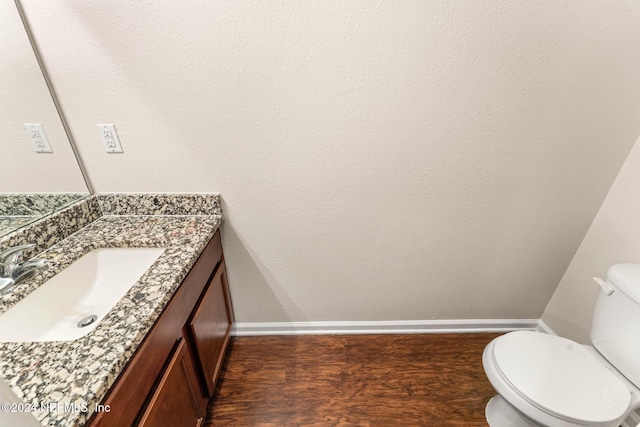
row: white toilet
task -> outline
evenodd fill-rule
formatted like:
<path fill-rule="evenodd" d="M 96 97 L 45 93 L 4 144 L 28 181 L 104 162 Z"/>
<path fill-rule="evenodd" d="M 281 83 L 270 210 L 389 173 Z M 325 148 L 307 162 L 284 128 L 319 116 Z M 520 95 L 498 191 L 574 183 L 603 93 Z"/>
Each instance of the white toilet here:
<path fill-rule="evenodd" d="M 529 331 L 510 332 L 489 342 L 483 353 L 483 364 L 487 377 L 498 394 L 486 406 L 486 417 L 490 427 L 527 427 L 538 426 L 561 427 L 592 426 L 619 426 L 629 413 L 640 406 L 640 264 L 615 264 L 608 269 L 606 282 L 596 278 L 601 287 L 594 310 L 591 337 L 594 347 L 582 345 L 561 337 Z"/>

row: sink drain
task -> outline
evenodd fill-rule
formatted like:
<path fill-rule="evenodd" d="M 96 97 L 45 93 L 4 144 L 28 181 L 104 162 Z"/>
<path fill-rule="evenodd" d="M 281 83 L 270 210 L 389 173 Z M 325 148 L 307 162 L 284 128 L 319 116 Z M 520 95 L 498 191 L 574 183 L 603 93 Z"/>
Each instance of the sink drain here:
<path fill-rule="evenodd" d="M 97 320 L 97 316 L 95 315 L 90 315 L 80 320 L 77 324 L 78 327 L 80 328 L 85 327 L 93 323 Z"/>

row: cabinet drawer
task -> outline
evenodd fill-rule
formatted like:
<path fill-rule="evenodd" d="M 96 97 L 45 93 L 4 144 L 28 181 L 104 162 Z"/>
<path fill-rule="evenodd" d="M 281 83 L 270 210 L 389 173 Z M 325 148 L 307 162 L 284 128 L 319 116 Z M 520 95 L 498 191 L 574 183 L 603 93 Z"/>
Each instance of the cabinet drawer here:
<path fill-rule="evenodd" d="M 203 376 L 209 397 L 213 397 L 216 379 L 228 344 L 233 318 L 227 283 L 225 264 L 223 260 L 207 288 L 195 311 L 189 324 L 189 329 L 192 336 L 196 354 Z"/>
<path fill-rule="evenodd" d="M 180 338 L 177 347 L 148 404 L 140 419 L 139 426 L 144 427 L 173 426 L 201 426 L 205 414 L 200 413 L 196 389 L 198 385 L 195 370 L 184 339 Z"/>

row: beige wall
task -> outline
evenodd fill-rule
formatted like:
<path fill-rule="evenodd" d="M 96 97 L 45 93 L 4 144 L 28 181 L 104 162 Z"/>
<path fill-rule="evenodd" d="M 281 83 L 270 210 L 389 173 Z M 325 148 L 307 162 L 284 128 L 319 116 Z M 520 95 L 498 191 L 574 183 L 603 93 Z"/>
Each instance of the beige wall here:
<path fill-rule="evenodd" d="M 221 192 L 227 217 L 222 231 L 238 321 L 399 320 L 498 318 L 535 318 L 540 317 L 640 130 L 640 3 L 589 1 L 488 2 L 208 1 L 138 1 L 24 0 L 97 192 Z M 95 123 L 116 123 L 125 153 L 106 155 L 98 138 Z"/>
<path fill-rule="evenodd" d="M 595 276 L 605 278 L 607 268 L 612 264 L 624 262 L 640 263 L 640 198 L 637 193 L 640 186 L 640 142 L 637 141 L 585 237 L 569 266 L 543 315 L 543 321 L 557 333 L 587 343 L 589 339 L 589 329 L 591 325 L 592 311 L 599 288 L 591 278 Z"/>

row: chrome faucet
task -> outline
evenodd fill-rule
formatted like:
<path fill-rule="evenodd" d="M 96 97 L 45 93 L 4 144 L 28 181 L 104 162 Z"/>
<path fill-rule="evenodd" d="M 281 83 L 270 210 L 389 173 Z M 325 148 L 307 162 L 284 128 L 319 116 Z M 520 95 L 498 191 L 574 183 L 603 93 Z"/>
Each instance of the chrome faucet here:
<path fill-rule="evenodd" d="M 28 244 L 19 246 L 11 247 L 0 254 L 0 294 L 4 293 L 8 291 L 22 280 L 30 275 L 37 269 L 46 265 L 47 260 L 34 258 L 30 260 L 24 261 L 24 251 L 34 248 L 36 244 Z"/>

